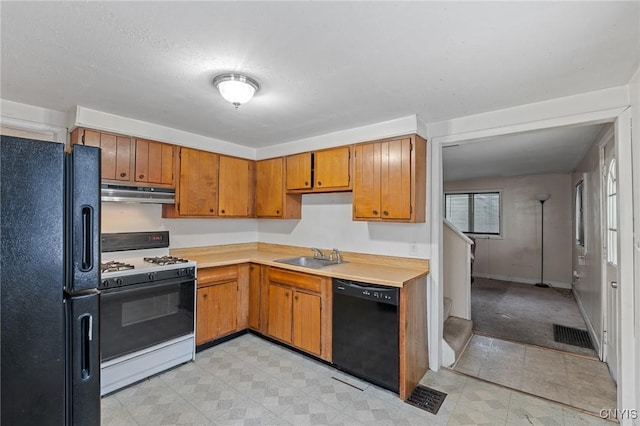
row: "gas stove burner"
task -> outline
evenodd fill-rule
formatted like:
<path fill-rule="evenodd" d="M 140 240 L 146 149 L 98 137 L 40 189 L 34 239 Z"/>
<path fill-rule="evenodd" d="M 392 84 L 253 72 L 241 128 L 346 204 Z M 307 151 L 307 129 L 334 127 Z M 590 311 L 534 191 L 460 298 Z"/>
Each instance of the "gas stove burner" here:
<path fill-rule="evenodd" d="M 187 263 L 188 260 L 173 256 L 161 256 L 157 257 L 145 257 L 144 260 L 146 262 L 155 264 L 163 266 L 166 265 L 170 265 L 182 263 Z"/>
<path fill-rule="evenodd" d="M 115 272 L 120 271 L 134 269 L 136 266 L 130 264 L 118 261 L 109 261 L 107 262 L 101 263 L 100 267 L 101 269 L 101 273 Z"/>

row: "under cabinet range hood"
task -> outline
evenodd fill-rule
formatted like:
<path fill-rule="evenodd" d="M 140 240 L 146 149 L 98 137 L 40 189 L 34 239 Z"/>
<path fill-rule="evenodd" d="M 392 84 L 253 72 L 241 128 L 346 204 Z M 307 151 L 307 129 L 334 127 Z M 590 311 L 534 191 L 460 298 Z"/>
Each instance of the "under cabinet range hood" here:
<path fill-rule="evenodd" d="M 101 184 L 101 201 L 114 202 L 127 202 L 144 203 L 167 204 L 175 204 L 175 190 L 170 188 L 144 187 L 127 186 L 110 184 Z"/>

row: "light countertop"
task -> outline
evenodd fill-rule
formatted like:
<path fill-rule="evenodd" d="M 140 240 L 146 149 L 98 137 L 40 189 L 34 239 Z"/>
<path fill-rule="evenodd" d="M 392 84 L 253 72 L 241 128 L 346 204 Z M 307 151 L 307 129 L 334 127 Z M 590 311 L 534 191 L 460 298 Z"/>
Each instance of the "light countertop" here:
<path fill-rule="evenodd" d="M 397 287 L 402 287 L 407 282 L 425 275 L 429 272 L 429 260 L 363 254 L 343 252 L 344 263 L 332 265 L 317 269 L 280 263 L 275 260 L 301 256 L 310 256 L 312 251 L 308 248 L 276 245 L 261 243 L 250 243 L 245 244 L 177 249 L 170 250 L 172 254 L 197 262 L 198 268 L 203 268 L 245 263 L 253 263 L 271 266 L 289 270 L 322 276 L 352 280 L 375 284 Z"/>

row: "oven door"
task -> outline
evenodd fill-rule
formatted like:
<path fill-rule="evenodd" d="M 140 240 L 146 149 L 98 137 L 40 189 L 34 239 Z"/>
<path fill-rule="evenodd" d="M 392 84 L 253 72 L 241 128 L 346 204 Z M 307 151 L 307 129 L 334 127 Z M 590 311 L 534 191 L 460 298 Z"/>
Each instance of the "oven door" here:
<path fill-rule="evenodd" d="M 101 329 L 101 361 L 106 361 L 150 347 L 178 337 L 194 333 L 195 280 L 182 278 L 141 284 L 112 289 L 102 290 L 100 307 Z"/>

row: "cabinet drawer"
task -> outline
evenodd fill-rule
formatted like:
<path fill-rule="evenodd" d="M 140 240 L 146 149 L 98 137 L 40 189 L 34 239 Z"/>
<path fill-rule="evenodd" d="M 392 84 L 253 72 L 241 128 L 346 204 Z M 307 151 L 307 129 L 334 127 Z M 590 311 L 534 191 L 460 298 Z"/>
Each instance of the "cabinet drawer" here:
<path fill-rule="evenodd" d="M 198 268 L 197 275 L 197 286 L 201 287 L 217 283 L 220 283 L 237 279 L 238 275 L 238 265 L 230 265 L 228 266 L 205 268 Z"/>
<path fill-rule="evenodd" d="M 278 269 L 271 268 L 269 272 L 269 281 L 290 286 L 300 289 L 320 293 L 321 287 L 322 277 Z"/>

